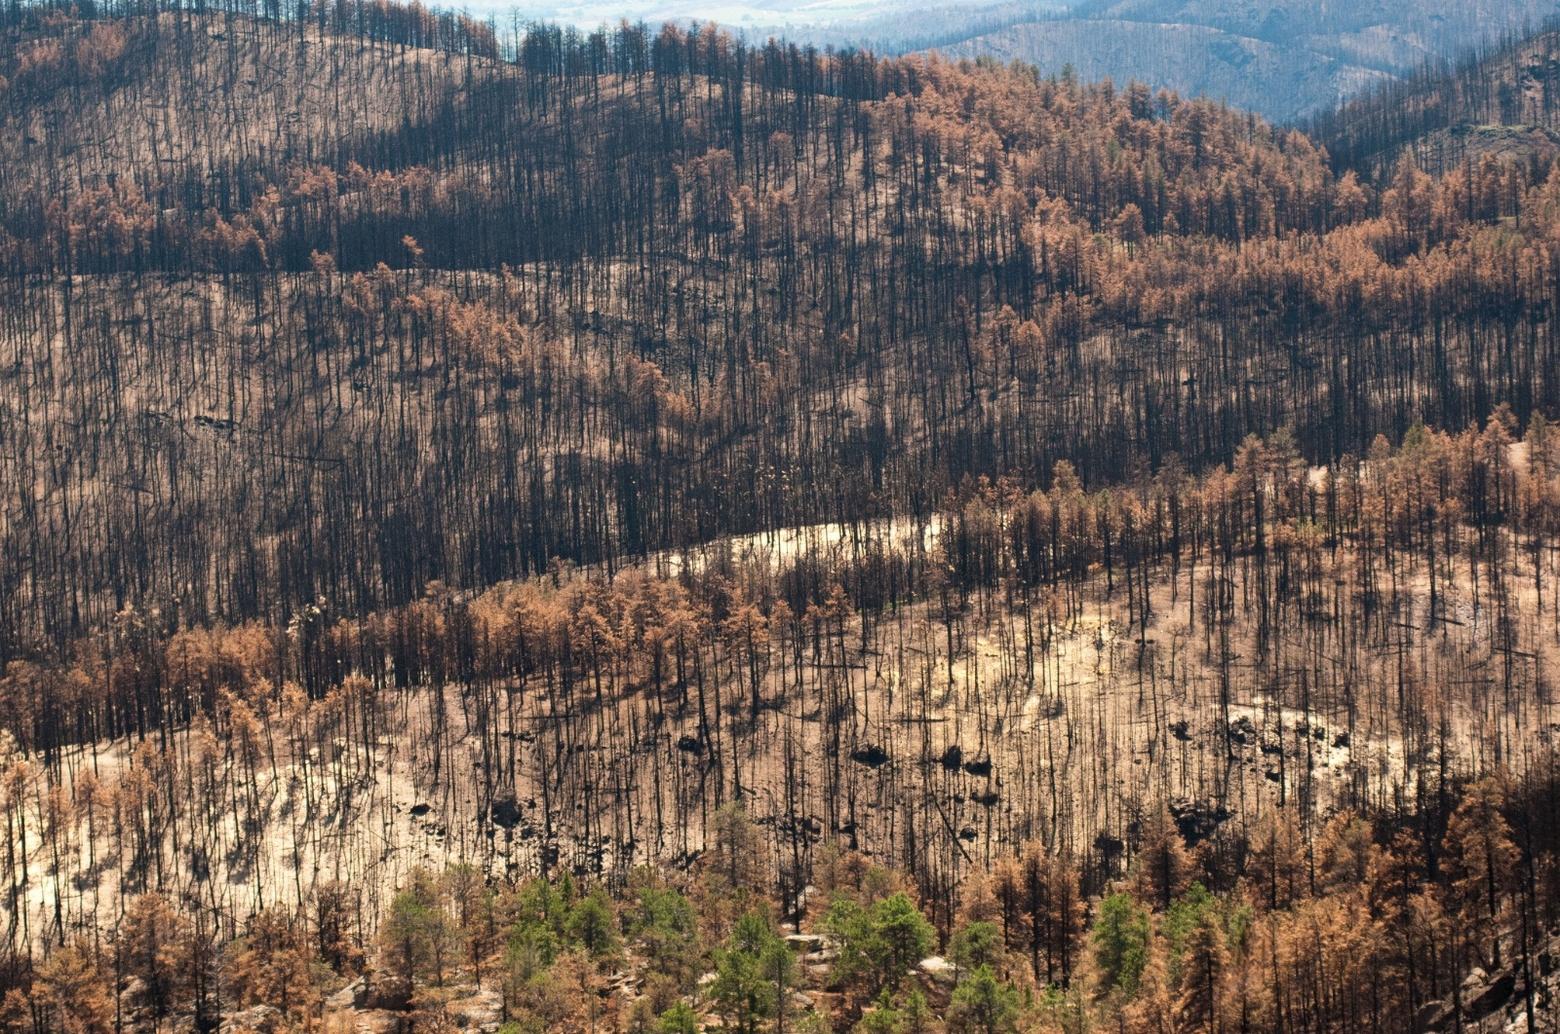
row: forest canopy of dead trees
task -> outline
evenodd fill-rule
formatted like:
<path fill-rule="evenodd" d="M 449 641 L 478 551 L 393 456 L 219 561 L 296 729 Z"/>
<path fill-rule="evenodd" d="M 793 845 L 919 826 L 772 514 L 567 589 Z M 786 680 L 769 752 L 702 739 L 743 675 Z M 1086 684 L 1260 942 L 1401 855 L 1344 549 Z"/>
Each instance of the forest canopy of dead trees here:
<path fill-rule="evenodd" d="M 741 43 L 714 31 L 624 25 L 590 34 L 354 0 L 291 4 L 12 5 L 0 10 L 0 919 L 0 1032 L 348 1030 L 1030 1032 L 1554 1030 L 1560 993 L 1560 787 L 1552 677 L 1560 662 L 1560 172 L 1549 139 L 1554 33 L 1374 95 L 1300 132 L 1204 101 L 1011 67 Z"/>

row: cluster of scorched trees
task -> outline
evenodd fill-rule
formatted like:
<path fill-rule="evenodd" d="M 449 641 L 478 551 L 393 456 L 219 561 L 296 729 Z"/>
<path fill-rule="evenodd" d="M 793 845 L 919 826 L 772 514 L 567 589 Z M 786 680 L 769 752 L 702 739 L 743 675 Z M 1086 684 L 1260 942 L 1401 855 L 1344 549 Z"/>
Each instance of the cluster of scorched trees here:
<path fill-rule="evenodd" d="M 614 892 L 566 873 L 494 880 L 469 864 L 414 868 L 374 917 L 365 916 L 360 893 L 341 883 L 324 884 L 301 905 L 275 904 L 250 914 L 236 935 L 213 916 L 152 890 L 129 900 L 112 934 L 60 944 L 8 979 L 0 1023 L 16 1032 L 193 1028 L 252 1031 L 349 1030 L 365 1013 L 400 1030 L 451 1031 L 479 1023 L 507 1032 L 851 1031 L 860 1034 L 1013 1034 L 1022 1031 L 1395 1031 L 1461 1028 L 1490 1017 L 1538 1031 L 1553 1007 L 1534 986 L 1554 958 L 1537 936 L 1557 919 L 1543 892 L 1554 879 L 1553 781 L 1517 784 L 1492 775 L 1456 793 L 1440 840 L 1344 811 L 1308 833 L 1276 817 L 1245 840 L 1246 863 L 1238 873 L 1188 849 L 1168 818 L 1148 825 L 1141 854 L 1127 876 L 1090 900 L 1072 860 L 1031 841 L 960 886 L 957 911 L 941 926 L 928 921 L 907 875 L 836 847 L 821 851 L 804 908 L 764 893 L 763 834 L 737 806 L 722 808 L 708 854 L 686 873 L 637 869 Z M 1463 978 L 1469 967 L 1502 975 L 1492 982 Z"/>
<path fill-rule="evenodd" d="M 1550 674 L 1560 662 L 1560 330 L 1560 171 L 1542 147 L 1420 166 L 1377 156 L 1441 125 L 1369 115 L 1450 95 L 1428 78 L 1300 133 L 1203 101 L 1009 67 L 740 43 L 709 29 L 499 27 L 417 6 L 335 1 L 251 9 L 238 4 L 10 5 L 0 11 L 0 916 L 0 1023 L 35 1034 L 177 1025 L 304 1029 L 379 1005 L 422 1030 L 460 1022 L 484 1001 L 521 1028 L 942 1030 L 1347 1031 L 1446 1027 L 1551 1010 L 1560 849 Z M 1548 120 L 1549 35 L 1498 58 L 1521 94 L 1514 117 Z M 1489 119 L 1468 67 L 1459 110 Z"/>
<path fill-rule="evenodd" d="M 757 1020 L 697 978 L 728 959 L 719 943 L 756 894 L 768 916 L 826 936 L 819 965 L 852 957 L 819 904 L 841 846 L 888 865 L 931 926 L 918 954 L 978 952 L 1011 1006 L 996 1022 L 1182 1024 L 1177 1029 L 1405 1029 L 1404 1016 L 1463 1017 L 1495 991 L 1463 977 L 1474 965 L 1501 981 L 1498 1000 L 1549 1008 L 1540 973 L 1560 893 L 1549 676 L 1560 631 L 1554 595 L 1560 437 L 1539 417 L 1523 432 L 1503 408 L 1481 429 L 1453 435 L 1422 429 L 1330 470 L 1308 467 L 1287 434 L 1247 441 L 1230 467 L 1090 490 L 1063 464 L 1048 491 L 971 481 L 919 529 L 868 522 L 787 548 L 760 535 L 621 569 L 569 568 L 469 595 L 434 585 L 421 601 L 358 619 L 312 605 L 288 623 L 183 628 L 174 615 L 128 610 L 61 663 L 13 662 L 0 685 L 12 732 L 4 781 L 12 980 L 47 996 L 60 949 L 137 1022 L 162 1009 L 212 1016 L 268 1000 L 230 972 L 255 936 L 283 936 L 314 990 L 281 1004 L 303 1023 L 320 1012 L 322 992 L 368 972 L 367 999 L 432 1024 L 467 984 L 519 963 L 526 979 L 502 991 L 519 1020 L 544 1024 L 580 1008 L 534 998 L 568 984 L 520 948 L 511 893 L 527 873 L 573 873 L 625 908 L 650 878 L 693 892 L 704 945 L 672 986 L 650 988 L 656 941 L 564 963 L 600 1015 L 686 1009 L 751 1030 Z M 159 1005 L 137 970 L 128 917 L 176 915 L 186 980 Z M 808 1010 L 846 1024 L 924 1007 L 802 966 Z M 929 1018 L 954 1007 L 936 967 L 926 972 Z M 733 831 L 746 874 L 716 893 L 701 883 L 729 868 Z M 458 894 L 421 870 L 457 860 Z M 396 947 L 403 922 L 444 947 Z M 607 925 L 618 939 L 644 933 L 628 911 Z M 432 897 L 408 920 L 403 886 Z M 896 989 L 919 956 L 883 970 Z M 1191 937 L 1208 959 L 1184 969 Z"/>

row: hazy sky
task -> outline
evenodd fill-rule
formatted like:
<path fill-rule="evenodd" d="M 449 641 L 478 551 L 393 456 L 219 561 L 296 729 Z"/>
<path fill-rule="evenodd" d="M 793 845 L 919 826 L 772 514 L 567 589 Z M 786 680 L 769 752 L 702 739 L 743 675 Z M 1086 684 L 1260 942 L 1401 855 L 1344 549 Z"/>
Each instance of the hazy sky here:
<path fill-rule="evenodd" d="M 503 14 L 518 11 L 523 19 L 540 19 L 592 27 L 624 18 L 653 22 L 694 19 L 715 21 L 734 26 L 820 25 L 859 20 L 919 6 L 911 0 L 756 0 L 750 4 L 734 0 L 463 0 L 446 5 L 482 13 Z M 998 0 L 939 0 L 938 7 L 964 6 L 974 9 L 991 6 Z"/>

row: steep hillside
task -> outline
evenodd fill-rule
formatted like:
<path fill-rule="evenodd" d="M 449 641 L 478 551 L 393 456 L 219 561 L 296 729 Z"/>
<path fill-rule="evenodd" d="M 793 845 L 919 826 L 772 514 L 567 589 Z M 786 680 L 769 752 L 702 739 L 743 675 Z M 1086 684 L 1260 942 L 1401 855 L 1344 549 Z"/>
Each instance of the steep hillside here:
<path fill-rule="evenodd" d="M 224 197 L 253 188 L 247 177 L 298 166 L 370 159 L 371 141 L 413 125 L 425 127 L 458 109 L 467 93 L 493 78 L 496 43 L 488 27 L 457 18 L 405 20 L 396 42 L 374 37 L 394 31 L 387 16 L 360 38 L 310 22 L 289 31 L 260 32 L 248 18 L 194 17 L 176 10 L 148 18 L 78 23 L 60 16 L 22 16 L 10 29 L 0 68 L 7 81 L 0 117 L 0 189 L 7 214 L 31 198 L 48 194 L 66 199 L 122 181 L 174 196 L 210 189 L 205 176 L 224 176 Z"/>
<path fill-rule="evenodd" d="M 128 607 L 159 609 L 177 623 L 287 615 L 324 597 L 345 614 L 409 602 L 433 582 L 469 591 L 566 561 L 595 564 L 776 527 L 925 515 L 970 477 L 1044 482 L 1059 459 L 1106 483 L 1173 462 L 1199 469 L 1231 459 L 1245 437 L 1291 427 L 1309 457 L 1327 463 L 1422 421 L 1465 427 L 1508 400 L 1522 419 L 1557 401 L 1556 335 L 1547 304 L 1552 196 L 1545 167 L 1495 168 L 1477 182 L 1412 180 L 1375 198 L 1331 172 L 1308 140 L 1212 105 L 919 59 L 826 58 L 775 45 L 754 52 L 713 34 L 528 35 L 510 64 L 479 25 L 345 7 L 320 24 L 178 14 L 86 23 L 27 11 L 8 30 L 0 257 L 7 271 L 0 363 L 0 538 L 18 562 L 1 573 L 0 660 L 60 651 Z M 1425 313 L 1466 311 L 1452 333 Z"/>
<path fill-rule="evenodd" d="M 712 29 L 502 30 L 416 7 L 344 0 L 294 10 L 0 7 L 0 903 L 0 1032 L 363 1031 L 955 1034 L 1262 1031 L 1303 1034 L 1473 1029 L 1552 1009 L 1553 937 L 1560 924 L 1560 787 L 1552 673 L 1560 667 L 1560 178 L 1545 152 L 1437 169 L 1350 167 L 1311 137 L 1214 102 L 998 64 L 746 44 Z"/>
<path fill-rule="evenodd" d="M 1488 158 L 1547 165 L 1560 147 L 1556 113 L 1560 106 L 1560 32 L 1550 30 L 1521 39 L 1443 71 L 1423 73 L 1373 91 L 1317 119 L 1312 130 L 1340 167 L 1352 167 L 1376 177 L 1387 173 L 1399 159 L 1407 157 L 1424 169 L 1441 172 Z"/>
<path fill-rule="evenodd" d="M 8 542 L 35 560 L 12 576 L 4 651 L 91 629 L 137 598 L 239 619 L 327 595 L 353 610 L 408 599 L 430 578 L 465 587 L 542 569 L 556 556 L 587 562 L 765 528 L 921 511 L 967 475 L 1038 474 L 1075 455 L 1091 476 L 1128 464 L 1149 419 L 1180 422 L 1183 455 L 1199 463 L 1303 412 L 1299 397 L 1268 374 L 1279 354 L 1214 365 L 1187 324 L 1147 367 L 1134 342 L 1159 340 L 1143 297 L 1104 302 L 1133 263 L 1158 261 L 1150 236 L 1206 242 L 1161 288 L 1197 292 L 1206 249 L 1327 221 L 1331 178 L 1311 147 L 1204 104 L 1156 108 L 1146 97 L 920 61 L 827 60 L 778 47 L 751 53 L 715 36 L 626 35 L 602 54 L 548 35 L 528 38 L 518 66 L 379 39 L 322 47 L 312 26 L 164 17 L 110 24 L 65 23 L 26 35 L 1 73 L 11 80 L 0 231 L 11 279 L 3 339 Z M 214 44 L 238 81 L 274 74 L 278 85 L 262 103 L 222 105 L 180 56 Z M 30 80 L 36 50 L 79 55 L 108 31 L 125 34 L 119 63 Z M 1199 377 L 1263 399 L 1226 418 L 1227 399 L 1187 388 Z M 322 53 L 341 59 L 323 93 L 308 74 Z M 1119 246 L 1104 242 L 1129 204 L 1138 216 Z M 29 417 L 56 385 L 70 385 L 41 424 Z M 1124 369 L 1140 370 L 1127 394 L 1099 387 Z M 399 96 L 382 88 L 386 65 L 406 69 Z M 167 82 L 184 102 L 175 112 L 149 84 Z M 88 559 L 101 541 L 123 544 L 110 558 Z"/>

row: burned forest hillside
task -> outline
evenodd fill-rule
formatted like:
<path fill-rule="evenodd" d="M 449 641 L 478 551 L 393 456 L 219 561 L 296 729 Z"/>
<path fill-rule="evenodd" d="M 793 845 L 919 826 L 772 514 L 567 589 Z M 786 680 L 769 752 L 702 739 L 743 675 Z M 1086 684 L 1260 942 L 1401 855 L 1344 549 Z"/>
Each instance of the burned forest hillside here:
<path fill-rule="evenodd" d="M 555 558 L 587 565 L 769 528 L 932 512 L 944 494 L 979 476 L 1043 483 L 1063 458 L 1092 483 L 1117 483 L 1176 459 L 1195 469 L 1230 460 L 1243 438 L 1289 426 L 1309 459 L 1327 463 L 1422 422 L 1458 430 L 1509 402 L 1520 421 L 1556 397 L 1545 216 L 1552 194 L 1543 170 L 1489 163 L 1472 184 L 1413 176 L 1371 195 L 1302 137 L 1200 102 L 927 61 L 746 50 L 716 36 L 525 37 L 512 64 L 474 27 L 394 24 L 331 9 L 326 30 L 362 29 L 349 43 L 307 24 L 178 14 L 85 22 L 30 17 L 12 29 L 4 140 L 4 412 L 5 550 L 24 559 L 7 577 L 0 656 L 62 646 L 128 606 L 153 606 L 196 622 L 283 615 L 322 596 L 352 613 L 408 602 L 431 580 L 465 590 L 545 570 Z M 229 76 L 245 103 L 219 103 Z"/>
<path fill-rule="evenodd" d="M 351 0 L 280 9 L 234 5 L 12 6 L 0 11 L 0 803 L 8 829 L 0 870 L 0 1031 L 580 1030 L 942 1032 L 1551 1030 L 1560 1004 L 1560 802 L 1552 699 L 1560 649 L 1560 326 L 1560 177 L 1551 148 L 1436 150 L 1426 83 L 1374 95 L 1301 133 L 1204 100 L 998 64 L 742 43 L 716 31 L 624 25 L 592 34 Z M 1540 34 L 1508 53 L 1528 74 L 1512 124 L 1547 110 Z M 1460 123 L 1489 119 L 1462 79 Z"/>
<path fill-rule="evenodd" d="M 1560 146 L 1556 125 L 1560 96 L 1560 32 L 1552 24 L 1544 31 L 1486 48 L 1446 67 L 1435 67 L 1378 88 L 1314 119 L 1313 131 L 1340 165 L 1378 176 L 1388 175 L 1405 154 L 1426 171 L 1445 172 L 1492 157 L 1507 163 L 1550 164 Z"/>

